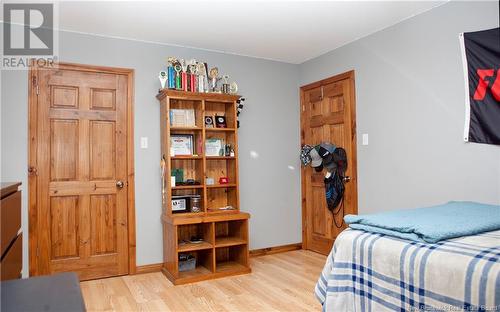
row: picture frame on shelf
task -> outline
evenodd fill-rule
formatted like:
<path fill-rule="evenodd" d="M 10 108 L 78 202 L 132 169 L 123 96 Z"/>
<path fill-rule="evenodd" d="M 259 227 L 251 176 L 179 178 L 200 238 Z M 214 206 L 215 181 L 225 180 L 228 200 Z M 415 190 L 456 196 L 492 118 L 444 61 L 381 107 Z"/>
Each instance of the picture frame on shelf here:
<path fill-rule="evenodd" d="M 205 146 L 205 155 L 209 157 L 218 156 L 222 156 L 223 147 L 223 143 L 222 139 L 218 138 L 208 138 L 210 139 L 206 139 Z"/>
<path fill-rule="evenodd" d="M 195 114 L 194 109 L 170 109 L 170 126 L 173 127 L 193 127 L 196 125 Z"/>
<path fill-rule="evenodd" d="M 194 153 L 194 138 L 192 134 L 171 134 L 170 139 L 170 150 L 171 156 L 192 156 Z"/>

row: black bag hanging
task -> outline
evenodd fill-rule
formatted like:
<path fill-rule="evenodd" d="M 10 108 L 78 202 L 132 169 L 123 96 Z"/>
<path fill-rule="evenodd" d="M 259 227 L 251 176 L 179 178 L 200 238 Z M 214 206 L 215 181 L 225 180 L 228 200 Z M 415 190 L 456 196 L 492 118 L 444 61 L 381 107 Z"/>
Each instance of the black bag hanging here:
<path fill-rule="evenodd" d="M 332 173 L 329 177 L 324 179 L 326 199 L 327 203 L 327 207 L 331 212 L 336 213 L 335 210 L 343 199 L 345 188 L 343 181 L 343 179 L 339 174 L 337 170 Z"/>

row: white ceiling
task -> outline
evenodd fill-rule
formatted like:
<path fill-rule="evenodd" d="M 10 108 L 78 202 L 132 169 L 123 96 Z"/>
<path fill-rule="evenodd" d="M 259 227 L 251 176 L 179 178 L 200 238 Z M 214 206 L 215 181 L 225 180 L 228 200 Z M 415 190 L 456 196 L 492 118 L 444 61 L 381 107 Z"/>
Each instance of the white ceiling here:
<path fill-rule="evenodd" d="M 59 28 L 65 30 L 191 47 L 294 63 L 300 63 L 392 25 L 444 3 L 446 1 L 364 1 L 345 1 L 323 2 L 310 1 L 294 2 L 284 1 L 252 2 L 245 1 L 219 2 L 157 2 L 144 1 L 122 2 L 72 2 L 59 2 Z"/>

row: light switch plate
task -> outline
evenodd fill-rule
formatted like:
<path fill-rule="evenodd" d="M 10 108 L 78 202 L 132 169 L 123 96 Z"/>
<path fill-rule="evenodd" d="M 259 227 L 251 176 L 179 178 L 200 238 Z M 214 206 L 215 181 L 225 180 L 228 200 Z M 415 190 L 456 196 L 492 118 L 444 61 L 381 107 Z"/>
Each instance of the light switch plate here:
<path fill-rule="evenodd" d="M 369 143 L 369 138 L 367 133 L 363 134 L 362 135 L 362 145 L 368 145 Z"/>
<path fill-rule="evenodd" d="M 141 137 L 141 141 L 140 139 L 141 144 L 141 148 L 143 149 L 147 149 L 148 147 L 148 137 Z"/>

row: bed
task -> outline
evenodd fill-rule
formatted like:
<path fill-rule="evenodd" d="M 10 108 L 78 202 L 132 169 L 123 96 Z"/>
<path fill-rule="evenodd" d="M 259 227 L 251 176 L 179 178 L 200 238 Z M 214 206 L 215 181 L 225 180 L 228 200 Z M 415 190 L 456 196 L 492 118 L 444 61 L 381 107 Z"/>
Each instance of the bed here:
<path fill-rule="evenodd" d="M 337 238 L 316 285 L 315 294 L 323 306 L 323 311 L 457 311 L 500 311 L 500 231 L 491 231 L 480 234 L 445 240 L 435 243 L 417 242 L 380 234 L 375 234 L 360 230 L 346 229 Z"/>

